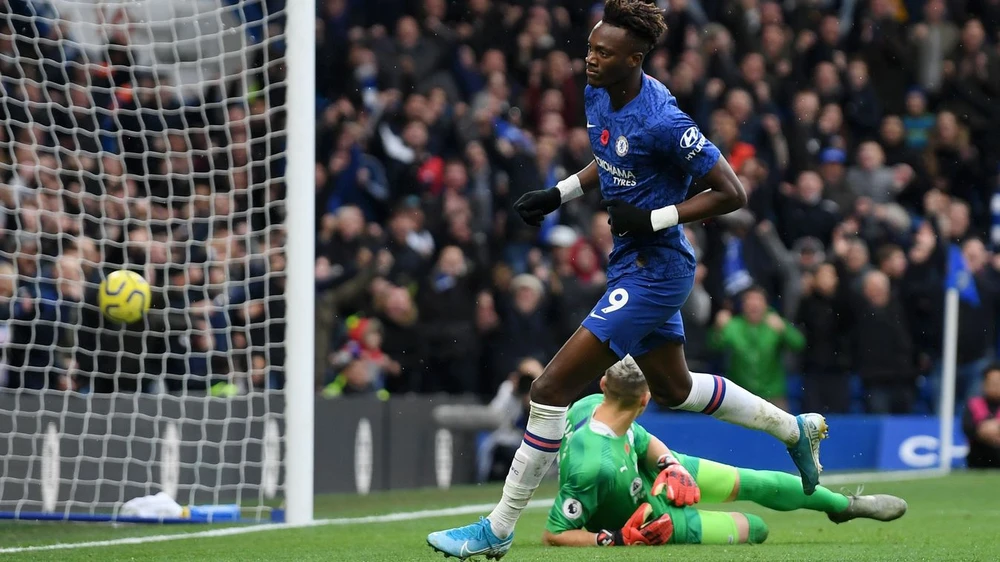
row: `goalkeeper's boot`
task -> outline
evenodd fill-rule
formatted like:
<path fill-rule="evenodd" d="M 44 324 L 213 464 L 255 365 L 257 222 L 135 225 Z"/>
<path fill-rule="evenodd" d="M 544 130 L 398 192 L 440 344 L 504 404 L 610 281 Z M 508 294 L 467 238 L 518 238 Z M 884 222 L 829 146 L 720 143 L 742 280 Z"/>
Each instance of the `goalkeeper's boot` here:
<path fill-rule="evenodd" d="M 513 534 L 503 539 L 496 537 L 492 530 L 489 520 L 481 516 L 479 522 L 462 527 L 431 533 L 427 536 L 427 543 L 436 551 L 444 554 L 445 558 L 452 556 L 464 560 L 474 556 L 484 556 L 489 560 L 500 560 L 510 549 L 513 539 Z"/>
<path fill-rule="evenodd" d="M 801 414 L 796 417 L 800 435 L 797 443 L 787 450 L 800 473 L 803 486 L 803 490 L 806 495 L 812 495 L 819 483 L 819 476 L 822 469 L 819 459 L 820 441 L 828 437 L 828 428 L 825 418 L 818 414 Z"/>
<path fill-rule="evenodd" d="M 889 495 L 855 495 L 849 497 L 850 503 L 846 509 L 837 513 L 828 513 L 828 518 L 833 522 L 839 524 L 858 518 L 863 518 L 886 522 L 895 520 L 903 516 L 907 510 L 907 504 L 903 499 Z"/>

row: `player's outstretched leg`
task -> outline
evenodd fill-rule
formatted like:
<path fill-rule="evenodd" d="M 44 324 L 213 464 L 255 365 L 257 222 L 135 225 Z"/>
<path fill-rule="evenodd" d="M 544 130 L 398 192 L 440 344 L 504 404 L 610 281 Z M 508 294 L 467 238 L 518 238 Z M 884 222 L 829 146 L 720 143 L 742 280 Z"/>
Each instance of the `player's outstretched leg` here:
<path fill-rule="evenodd" d="M 489 515 L 470 525 L 431 533 L 427 538 L 428 544 L 438 552 L 464 560 L 473 556 L 484 556 L 488 559 L 498 560 L 506 554 L 512 544 L 515 524 L 558 453 L 565 429 L 567 406 L 584 388 L 586 384 L 599 376 L 619 359 L 613 352 L 587 329 L 581 327 L 554 357 L 543 373 L 532 385 L 530 409 L 524 438 L 514 457 L 504 485 L 502 499 Z"/>
<path fill-rule="evenodd" d="M 829 513 L 836 513 L 845 510 L 850 502 L 846 496 L 833 492 L 819 485 L 811 496 L 804 494 L 799 480 L 794 475 L 773 471 L 760 471 L 740 468 L 736 470 L 738 477 L 736 500 L 753 502 L 765 507 L 779 511 L 788 511 L 805 509 Z"/>
<path fill-rule="evenodd" d="M 805 495 L 799 486 L 799 482 L 793 475 L 772 471 L 760 471 L 739 468 L 738 473 L 738 492 L 735 499 L 741 501 L 750 501 L 777 511 L 788 511 L 803 509 L 825 512 L 830 520 L 836 523 L 841 523 L 858 518 L 864 518 L 887 522 L 903 517 L 907 509 L 907 504 L 903 499 L 889 495 L 858 495 L 849 497 L 818 485 L 813 495 Z"/>
<path fill-rule="evenodd" d="M 877 494 L 875 495 L 855 495 L 849 496 L 849 504 L 847 508 L 837 513 L 828 513 L 828 518 L 833 522 L 839 524 L 858 518 L 865 518 L 880 521 L 892 521 L 903 516 L 907 510 L 907 504 L 903 499 L 889 495 Z"/>
<path fill-rule="evenodd" d="M 808 495 L 813 493 L 819 483 L 819 476 L 822 469 L 819 459 L 820 440 L 827 438 L 828 430 L 825 418 L 818 414 L 791 415 L 721 376 L 689 372 L 681 342 L 667 342 L 635 359 L 646 376 L 653 397 L 659 403 L 674 409 L 703 413 L 740 426 L 766 432 L 783 442 L 801 475 L 803 491 Z"/>
<path fill-rule="evenodd" d="M 702 493 L 701 499 L 702 503 L 721 503 L 735 501 L 749 501 L 777 511 L 789 511 L 803 509 L 826 513 L 832 521 L 838 523 L 857 518 L 866 518 L 881 521 L 893 521 L 906 513 L 907 505 L 905 501 L 897 497 L 885 495 L 865 496 L 846 496 L 818 485 L 813 495 L 805 495 L 797 477 L 783 472 L 756 470 L 736 467 L 675 452 L 676 456 L 694 477 Z"/>

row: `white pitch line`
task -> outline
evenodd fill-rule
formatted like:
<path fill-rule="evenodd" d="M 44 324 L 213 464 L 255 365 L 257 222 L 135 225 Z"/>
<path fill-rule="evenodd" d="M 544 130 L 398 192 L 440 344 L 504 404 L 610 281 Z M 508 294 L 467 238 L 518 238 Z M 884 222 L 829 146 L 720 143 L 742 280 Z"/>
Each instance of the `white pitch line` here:
<path fill-rule="evenodd" d="M 210 538 L 232 536 L 259 532 L 321 526 L 338 526 L 358 524 L 395 522 L 438 517 L 465 515 L 485 512 L 491 510 L 496 504 L 475 504 L 443 509 L 402 512 L 371 516 L 344 518 L 320 519 L 302 525 L 274 524 L 262 524 L 166 535 L 159 535 L 74 543 L 59 543 L 48 545 L 0 548 L 0 554 L 10 554 L 31 552 L 130 545 L 200 538 Z M 550 498 L 529 501 L 527 509 L 551 507 L 554 500 Z"/>
<path fill-rule="evenodd" d="M 877 482 L 891 482 L 908 481 L 942 477 L 947 475 L 948 471 L 937 468 L 923 469 L 875 472 L 835 474 L 821 477 L 821 484 L 825 486 Z"/>
<path fill-rule="evenodd" d="M 263 524 L 217 529 L 187 533 L 170 534 L 73 543 L 59 543 L 48 545 L 0 548 L 0 554 L 12 554 L 32 552 L 120 546 L 173 541 L 186 539 L 223 537 L 261 532 L 320 526 L 339 526 L 359 524 L 396 522 L 430 518 L 475 514 L 491 510 L 496 504 L 474 504 L 450 508 L 405 512 L 359 517 L 320 519 L 302 525 L 276 524 Z M 938 469 L 840 474 L 822 477 L 823 485 L 839 485 L 856 483 L 898 481 L 924 479 L 945 476 L 944 472 Z M 526 508 L 533 509 L 551 507 L 554 498 L 531 500 Z"/>
<path fill-rule="evenodd" d="M 59 550 L 119 546 L 171 541 L 192 538 L 205 538 L 220 537 L 250 533 L 283 529 L 292 526 L 277 524 L 265 524 L 219 529 L 197 532 L 168 535 L 158 535 L 76 543 L 60 543 L 38 546 L 0 548 L 0 553 L 5 554 Z"/>
<path fill-rule="evenodd" d="M 423 518 L 453 516 L 487 512 L 494 509 L 496 502 L 485 504 L 475 504 L 443 509 L 393 513 L 391 514 L 360 517 L 327 519 L 314 522 L 319 525 L 344 525 L 406 521 Z M 554 501 L 553 497 L 528 501 L 527 509 L 544 508 L 550 508 Z"/>

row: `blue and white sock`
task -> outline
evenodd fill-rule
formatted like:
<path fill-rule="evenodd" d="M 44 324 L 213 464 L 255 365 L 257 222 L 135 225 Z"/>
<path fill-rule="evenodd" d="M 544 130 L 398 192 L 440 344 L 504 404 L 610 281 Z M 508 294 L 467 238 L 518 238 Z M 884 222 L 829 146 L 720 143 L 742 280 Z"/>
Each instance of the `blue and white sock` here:
<path fill-rule="evenodd" d="M 775 437 L 790 447 L 797 443 L 799 436 L 798 424 L 795 417 L 734 383 L 720 376 L 691 372 L 692 388 L 687 399 L 674 409 L 707 414 L 727 422 L 751 429 L 763 431 Z"/>
<path fill-rule="evenodd" d="M 494 534 L 499 538 L 505 538 L 511 534 L 520 515 L 558 454 L 565 427 L 566 413 L 569 408 L 543 405 L 531 402 L 529 415 L 522 443 L 516 452 L 506 479 L 501 500 L 488 517 Z"/>

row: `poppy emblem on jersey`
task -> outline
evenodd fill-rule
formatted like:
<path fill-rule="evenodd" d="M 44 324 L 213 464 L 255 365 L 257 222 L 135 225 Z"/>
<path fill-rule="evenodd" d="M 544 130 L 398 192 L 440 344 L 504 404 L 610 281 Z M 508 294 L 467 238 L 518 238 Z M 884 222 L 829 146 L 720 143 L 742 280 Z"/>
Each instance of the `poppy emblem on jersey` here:
<path fill-rule="evenodd" d="M 601 134 L 600 139 L 601 144 L 605 146 L 608 144 L 610 137 L 610 132 L 606 129 L 604 130 L 603 130 Z"/>
<path fill-rule="evenodd" d="M 625 136 L 620 136 L 617 140 L 615 146 L 616 152 L 620 157 L 624 157 L 628 153 L 629 145 L 627 140 Z"/>

